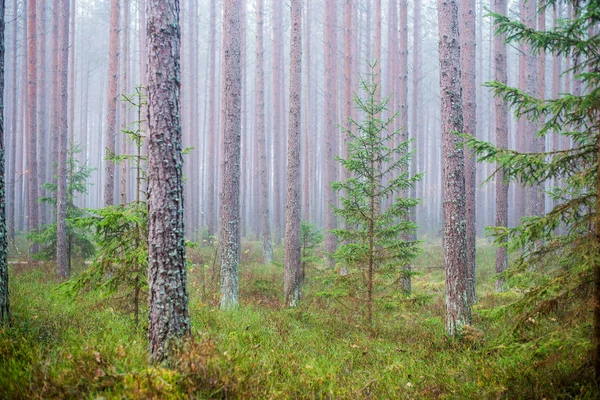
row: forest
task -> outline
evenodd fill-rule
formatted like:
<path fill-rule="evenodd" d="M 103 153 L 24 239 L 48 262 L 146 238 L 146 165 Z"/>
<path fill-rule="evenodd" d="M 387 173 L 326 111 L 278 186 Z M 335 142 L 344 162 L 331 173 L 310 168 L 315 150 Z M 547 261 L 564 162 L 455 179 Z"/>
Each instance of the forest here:
<path fill-rule="evenodd" d="M 600 155 L 600 1 L 589 0 L 0 0 L 0 399 L 178 399 L 195 398 L 286 399 L 395 399 L 400 398 L 597 399 L 600 392 Z"/>

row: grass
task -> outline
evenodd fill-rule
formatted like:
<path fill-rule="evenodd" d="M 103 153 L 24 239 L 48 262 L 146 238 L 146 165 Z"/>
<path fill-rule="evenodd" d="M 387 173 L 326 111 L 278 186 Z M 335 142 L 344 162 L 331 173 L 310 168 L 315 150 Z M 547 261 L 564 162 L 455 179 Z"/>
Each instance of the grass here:
<path fill-rule="evenodd" d="M 326 283 L 314 278 L 321 273 L 319 269 L 309 270 L 303 305 L 292 311 L 281 307 L 282 267 L 260 265 L 260 244 L 245 242 L 240 283 L 241 308 L 232 312 L 219 312 L 215 287 L 210 282 L 211 271 L 201 267 L 210 260 L 211 249 L 190 250 L 189 289 L 193 336 L 169 366 L 150 366 L 147 361 L 147 323 L 134 326 L 132 317 L 121 312 L 117 303 L 92 292 L 73 300 L 58 296 L 53 291 L 59 282 L 51 265 L 30 268 L 22 264 L 12 266 L 10 286 L 14 319 L 10 326 L 0 327 L 0 398 L 139 398 L 181 399 L 189 398 L 595 398 L 600 394 L 593 383 L 590 343 L 591 325 L 589 315 L 567 325 L 555 314 L 540 316 L 525 330 L 526 336 L 514 329 L 512 315 L 496 312 L 522 295 L 515 291 L 495 293 L 493 280 L 494 248 L 482 241 L 478 245 L 478 303 L 474 309 L 474 325 L 466 329 L 460 339 L 448 339 L 444 333 L 443 253 L 439 244 L 426 244 L 414 267 L 418 274 L 414 279 L 413 295 L 379 305 L 373 327 L 363 326 L 361 317 L 332 299 L 317 295 Z"/>

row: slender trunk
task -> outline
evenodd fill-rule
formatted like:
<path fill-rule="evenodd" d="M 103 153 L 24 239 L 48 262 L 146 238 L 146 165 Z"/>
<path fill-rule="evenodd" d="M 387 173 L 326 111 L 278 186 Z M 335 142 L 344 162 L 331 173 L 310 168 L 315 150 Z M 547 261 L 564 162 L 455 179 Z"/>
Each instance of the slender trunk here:
<path fill-rule="evenodd" d="M 291 39 L 290 56 L 291 60 L 290 73 L 290 115 L 288 145 L 286 214 L 285 239 L 284 271 L 284 289 L 286 304 L 291 307 L 297 306 L 302 296 L 301 240 L 300 236 L 301 208 L 300 154 L 301 132 L 301 99 L 302 77 L 301 72 L 302 54 L 302 42 L 301 38 L 302 32 L 302 5 L 301 0 L 291 0 Z"/>
<path fill-rule="evenodd" d="M 27 124 L 27 160 L 28 182 L 28 229 L 33 230 L 39 228 L 38 211 L 38 186 L 37 163 L 37 75 L 37 13 L 36 0 L 28 0 L 28 36 L 27 40 L 28 44 L 28 101 Z M 29 250 L 32 254 L 37 252 L 38 246 L 32 243 Z"/>
<path fill-rule="evenodd" d="M 545 99 L 546 79 L 546 55 L 544 51 L 539 51 L 537 58 L 537 97 L 540 99 Z M 545 214 L 545 201 L 544 184 L 535 186 L 537 199 L 536 211 L 535 214 L 540 216 Z M 540 136 L 532 139 L 536 141 L 537 152 L 545 152 L 545 136 Z M 545 21 L 546 17 L 545 12 L 540 12 L 538 16 L 538 24 L 537 29 L 541 31 L 545 31 L 546 27 Z M 537 126 L 537 130 L 541 129 L 545 121 L 540 119 Z"/>
<path fill-rule="evenodd" d="M 117 100 L 118 75 L 119 67 L 119 31 L 120 9 L 119 0 L 112 0 L 110 10 L 110 23 L 109 56 L 108 85 L 107 99 L 108 103 L 107 110 L 106 139 L 106 146 L 107 152 L 115 153 L 116 143 L 116 122 Z M 115 169 L 115 163 L 111 160 L 105 160 L 104 206 L 114 205 Z"/>
<path fill-rule="evenodd" d="M 448 335 L 453 336 L 459 334 L 462 327 L 471 323 L 471 313 L 467 280 L 468 268 L 466 226 L 465 182 L 464 171 L 464 149 L 462 139 L 452 132 L 463 132 L 462 102 L 460 80 L 460 54 L 457 0 L 438 0 L 439 46 L 441 98 L 443 183 L 444 197 L 443 209 L 444 253 L 446 276 L 446 330 Z"/>
<path fill-rule="evenodd" d="M 282 18 L 283 0 L 272 0 L 272 20 L 273 50 L 272 54 L 273 60 L 272 67 L 273 87 L 273 115 L 272 144 L 274 153 L 273 160 L 273 189 L 274 239 L 275 243 L 280 244 L 282 236 L 282 205 L 281 200 L 283 188 L 282 177 L 284 166 L 280 152 L 281 145 L 284 135 L 283 120 L 281 116 L 284 112 L 281 99 L 285 94 L 280 89 L 282 80 L 282 76 L 283 67 L 282 62 L 283 42 L 283 25 Z"/>
<path fill-rule="evenodd" d="M 463 132 L 475 136 L 477 123 L 476 118 L 477 114 L 476 91 L 476 65 L 475 0 L 464 0 L 459 3 L 461 15 L 459 28 L 460 32 L 461 77 L 462 95 Z M 465 147 L 465 173 L 467 240 L 468 279 L 467 286 L 470 302 L 475 304 L 476 298 L 475 264 L 476 246 L 476 168 L 475 155 L 471 149 Z"/>
<path fill-rule="evenodd" d="M 36 151 L 39 192 L 39 196 L 43 197 L 47 195 L 46 190 L 42 187 L 45 182 L 46 174 L 46 156 L 47 152 L 46 148 L 47 130 L 46 106 L 47 102 L 46 80 L 48 75 L 46 65 L 46 37 L 45 33 L 47 16 L 46 16 L 47 0 L 38 0 L 37 5 L 37 29 L 38 33 L 37 38 L 37 49 L 38 53 L 37 64 L 37 79 L 36 84 L 38 87 L 37 110 L 38 131 L 37 138 L 37 147 Z M 39 224 L 43 224 L 47 223 L 45 217 L 46 203 L 37 201 Z"/>
<path fill-rule="evenodd" d="M 69 25 L 70 21 L 69 16 L 70 11 L 69 0 L 61 0 L 60 14 L 59 19 L 59 73 L 60 106 L 58 148 L 58 168 L 57 191 L 57 261 L 58 273 L 63 279 L 69 276 L 69 264 L 67 236 L 66 215 L 68 202 L 67 193 L 67 174 L 68 120 L 68 75 L 69 53 Z"/>
<path fill-rule="evenodd" d="M 263 255 L 263 263 L 270 264 L 273 260 L 273 252 L 271 242 L 270 222 L 268 198 L 269 187 L 268 183 L 265 128 L 265 95 L 264 88 L 265 84 L 264 75 L 264 40 L 263 36 L 264 16 L 264 4 L 263 0 L 256 0 L 256 7 L 256 84 L 256 111 L 255 130 L 258 140 L 258 151 L 259 189 L 260 193 L 259 197 L 260 217 Z"/>
<path fill-rule="evenodd" d="M 149 137 L 148 182 L 149 187 L 148 244 L 149 329 L 150 358 L 156 363 L 168 357 L 172 346 L 180 338 L 190 334 L 185 254 L 181 132 L 180 125 L 180 39 L 179 0 L 148 0 L 147 42 L 149 59 L 148 68 L 148 113 Z"/>
<path fill-rule="evenodd" d="M 121 90 L 122 94 L 127 95 L 129 94 L 129 23 L 130 13 L 129 0 L 122 0 L 123 13 L 122 38 L 122 51 L 121 70 L 122 86 Z M 128 161 L 123 161 L 121 164 L 121 180 L 120 184 L 121 204 L 127 204 L 127 187 Z M 128 125 L 128 107 L 126 102 L 122 102 L 121 107 L 121 130 L 127 129 Z M 128 154 L 127 145 L 127 136 L 121 132 L 121 154 Z"/>
<path fill-rule="evenodd" d="M 205 210 L 209 237 L 215 235 L 217 231 L 216 223 L 217 219 L 217 211 L 215 205 L 216 170 L 216 160 L 217 146 L 216 142 L 217 134 L 217 109 L 218 105 L 216 99 L 216 4 L 216 0 L 210 0 L 210 7 L 209 30 L 210 43 L 209 65 L 209 79 L 210 83 L 209 94 L 210 103 L 209 116 L 208 139 L 208 154 L 207 173 L 208 177 L 207 190 L 207 205 Z"/>
<path fill-rule="evenodd" d="M 336 196 L 331 187 L 331 182 L 335 181 L 337 164 L 334 157 L 336 138 L 338 134 L 337 119 L 337 86 L 338 82 L 337 63 L 337 14 L 335 2 L 329 1 L 325 1 L 325 12 L 325 105 L 324 109 L 325 115 L 325 142 L 324 163 L 325 170 L 324 175 L 325 197 L 325 228 L 326 232 L 325 241 L 325 251 L 332 255 L 335 251 L 337 246 L 335 235 L 331 232 L 337 225 L 332 206 L 336 206 Z M 329 257 L 329 263 L 331 267 L 335 262 L 333 257 Z"/>
<path fill-rule="evenodd" d="M 13 25 L 12 52 L 13 58 L 12 83 L 12 125 L 10 147 L 10 160 L 9 177 L 8 181 L 9 185 L 8 223 L 8 234 L 9 238 L 14 244 L 15 234 L 15 225 L 16 221 L 15 212 L 15 200 L 17 196 L 16 167 L 16 160 L 17 156 L 16 152 L 17 136 L 17 127 L 22 125 L 22 120 L 18 121 L 18 98 L 17 85 L 18 56 L 17 49 L 18 25 L 15 21 Z M 18 15 L 18 2 L 14 0 L 13 9 L 13 15 Z"/>
<path fill-rule="evenodd" d="M 231 309 L 238 307 L 238 273 L 241 253 L 240 232 L 240 179 L 241 171 L 240 167 L 241 139 L 241 41 L 240 16 L 241 0 L 223 0 L 223 62 L 222 69 L 223 73 L 222 114 L 222 163 L 221 167 L 220 224 L 221 298 L 221 309 Z"/>
<path fill-rule="evenodd" d="M 494 99 L 495 107 L 495 117 L 496 145 L 500 148 L 508 148 L 508 108 L 506 103 L 502 97 L 499 96 Z M 496 226 L 508 227 L 508 183 L 504 183 L 504 175 L 500 169 L 496 176 L 496 218 L 495 222 Z M 507 64 L 506 55 L 505 34 L 494 36 L 494 79 L 500 83 L 507 84 Z M 496 273 L 502 273 L 507 267 L 507 249 L 501 246 L 496 249 Z M 494 12 L 506 16 L 507 8 L 506 0 L 494 0 Z M 500 291 L 504 283 L 504 279 L 499 279 L 496 283 L 496 288 Z"/>
<path fill-rule="evenodd" d="M 0 0 L 0 323 L 10 319 L 10 310 L 8 280 L 8 262 L 7 257 L 8 247 L 6 217 L 6 196 L 5 167 L 4 126 L 4 80 L 5 32 L 5 24 L 4 20 L 5 12 L 5 0 Z M 17 57 L 15 52 L 12 57 Z M 13 81 L 13 85 L 16 85 L 16 81 Z"/>

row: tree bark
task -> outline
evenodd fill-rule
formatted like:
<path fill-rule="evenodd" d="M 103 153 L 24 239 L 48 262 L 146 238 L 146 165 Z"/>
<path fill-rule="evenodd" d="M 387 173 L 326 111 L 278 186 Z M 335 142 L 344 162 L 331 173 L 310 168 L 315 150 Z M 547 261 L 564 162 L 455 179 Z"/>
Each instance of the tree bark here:
<path fill-rule="evenodd" d="M 542 49 L 537 56 L 537 87 L 536 91 L 538 99 L 545 99 L 546 79 L 546 54 Z M 535 186 L 536 194 L 536 207 L 535 214 L 540 216 L 545 214 L 545 199 L 544 184 Z M 533 140 L 536 141 L 537 152 L 545 152 L 545 136 L 533 137 Z M 538 24 L 537 29 L 543 32 L 546 28 L 545 20 L 546 18 L 546 12 L 540 12 L 538 16 Z M 538 130 L 541 129 L 545 121 L 541 118 L 538 122 Z"/>
<path fill-rule="evenodd" d="M 222 309 L 230 309 L 238 307 L 238 273 L 241 253 L 240 232 L 240 180 L 241 170 L 240 166 L 241 146 L 241 57 L 240 0 L 223 0 L 223 59 L 222 74 L 223 78 L 222 107 L 222 160 L 221 171 L 220 216 L 221 221 L 220 228 L 221 294 L 220 305 Z"/>
<path fill-rule="evenodd" d="M 331 231 L 336 228 L 337 224 L 332 206 L 336 205 L 336 196 L 331 187 L 331 182 L 335 181 L 337 164 L 335 160 L 336 137 L 338 136 L 337 117 L 337 86 L 338 82 L 337 63 L 337 13 L 335 1 L 326 1 L 324 5 L 325 9 L 325 44 L 326 48 L 325 55 L 325 104 L 324 108 L 325 126 L 324 178 L 325 203 L 324 206 L 326 236 L 325 237 L 325 251 L 331 254 L 335 252 L 337 246 L 336 237 Z M 330 266 L 334 265 L 334 259 L 329 256 L 329 262 Z"/>
<path fill-rule="evenodd" d="M 10 320 L 10 309 L 8 279 L 8 262 L 7 258 L 8 246 L 8 242 L 6 220 L 6 193 L 5 170 L 4 123 L 4 69 L 5 43 L 5 24 L 4 20 L 5 12 L 5 0 L 0 0 L 0 323 Z M 15 52 L 12 57 L 17 57 Z M 15 80 L 12 85 L 17 85 Z"/>
<path fill-rule="evenodd" d="M 68 76 L 69 54 L 69 27 L 70 21 L 69 17 L 70 9 L 69 0 L 61 0 L 59 19 L 59 65 L 58 76 L 60 95 L 59 114 L 58 163 L 57 198 L 57 260 L 58 273 L 63 279 L 68 277 L 70 272 L 69 267 L 66 218 L 67 204 L 67 178 L 68 116 Z"/>
<path fill-rule="evenodd" d="M 270 264 L 273 260 L 273 253 L 271 239 L 269 208 L 269 184 L 267 172 L 266 140 L 265 131 L 265 93 L 264 88 L 265 84 L 264 75 L 264 0 L 256 0 L 256 67 L 255 71 L 256 75 L 256 109 L 255 132 L 258 138 L 258 150 L 259 188 L 260 193 L 259 198 L 260 218 L 263 258 L 264 264 Z"/>
<path fill-rule="evenodd" d="M 462 327 L 471 323 L 471 313 L 467 282 L 468 270 L 466 223 L 466 212 L 463 140 L 452 132 L 463 132 L 462 102 L 460 80 L 460 50 L 457 0 L 438 0 L 439 42 L 442 134 L 442 152 L 444 200 L 443 207 L 444 254 L 446 275 L 446 332 L 450 337 L 459 334 Z"/>
<path fill-rule="evenodd" d="M 476 91 L 476 44 L 475 21 L 475 0 L 464 0 L 459 2 L 459 6 L 462 18 L 460 18 L 460 45 L 463 127 L 463 133 L 475 136 L 477 124 L 476 119 L 477 114 Z M 467 279 L 469 299 L 472 304 L 476 301 L 476 214 L 476 161 L 472 150 L 465 147 L 465 178 L 466 200 L 466 223 L 468 271 Z"/>
<path fill-rule="evenodd" d="M 273 188 L 274 240 L 276 244 L 281 244 L 283 220 L 282 222 L 282 204 L 281 199 L 284 186 L 282 181 L 282 177 L 285 166 L 280 150 L 282 146 L 284 128 L 282 115 L 284 111 L 282 107 L 282 97 L 285 95 L 281 89 L 282 85 L 283 61 L 283 0 L 272 0 L 272 32 L 273 36 L 272 69 L 273 84 L 272 88 L 273 92 L 273 112 L 272 116 L 273 120 L 272 138 L 273 152 Z"/>
<path fill-rule="evenodd" d="M 209 149 L 208 154 L 207 173 L 208 177 L 207 190 L 207 205 L 205 210 L 207 223 L 208 235 L 213 237 L 217 232 L 216 222 L 217 220 L 217 210 L 215 205 L 216 169 L 216 160 L 217 146 L 216 142 L 217 134 L 217 117 L 216 82 L 216 0 L 210 0 L 210 6 L 209 29 L 210 50 L 209 59 L 210 64 L 209 71 L 209 78 L 210 82 L 209 93 L 210 104 L 209 111 L 208 144 Z"/>
<path fill-rule="evenodd" d="M 106 143 L 107 152 L 115 152 L 116 142 L 116 123 L 118 75 L 119 67 L 119 33 L 120 7 L 119 0 L 112 0 L 110 10 L 109 60 L 108 81 L 108 90 L 107 99 L 108 103 L 107 110 Z M 111 160 L 105 160 L 104 206 L 114 205 L 115 178 L 115 163 Z"/>
<path fill-rule="evenodd" d="M 504 176 L 501 170 L 498 170 L 496 177 L 496 215 L 495 226 L 508 227 L 508 204 L 509 188 L 508 183 L 504 183 Z M 495 124 L 496 146 L 500 148 L 508 148 L 508 108 L 506 103 L 502 97 L 496 97 L 494 101 L 495 107 Z M 507 65 L 506 54 L 505 35 L 494 35 L 494 79 L 500 83 L 507 84 Z M 507 257 L 507 249 L 501 246 L 496 249 L 496 273 L 501 273 L 506 269 L 508 264 Z M 505 16 L 507 12 L 507 5 L 506 0 L 494 0 L 494 12 Z M 505 282 L 501 279 L 496 282 L 496 287 L 499 291 Z"/>
<path fill-rule="evenodd" d="M 154 361 L 161 361 L 168 357 L 171 345 L 178 339 L 191 333 L 186 282 L 182 166 L 182 147 L 180 121 L 180 41 L 179 0 L 148 0 L 147 40 L 149 61 L 148 66 L 148 85 L 149 157 L 148 164 L 149 202 L 148 276 L 149 292 L 149 330 L 150 358 Z"/>
<path fill-rule="evenodd" d="M 17 127 L 22 125 L 22 119 L 18 120 L 18 109 L 23 107 L 18 106 L 17 78 L 18 62 L 17 42 L 18 36 L 18 24 L 13 22 L 12 52 L 13 56 L 12 85 L 12 102 L 13 106 L 12 113 L 12 126 L 10 146 L 10 160 L 9 177 L 8 182 L 13 183 L 8 186 L 9 191 L 8 200 L 8 237 L 14 244 L 15 234 L 15 225 L 17 220 L 15 214 L 15 200 L 17 196 L 16 167 L 16 160 L 17 156 L 16 152 L 17 136 Z M 13 9 L 13 15 L 18 15 L 18 2 L 14 0 Z"/>
<path fill-rule="evenodd" d="M 291 39 L 290 56 L 291 60 L 290 71 L 290 116 L 288 145 L 286 215 L 284 264 L 285 268 L 284 275 L 284 284 L 285 304 L 291 307 L 297 306 L 302 296 L 302 283 L 303 276 L 301 262 L 301 241 L 300 234 L 301 212 L 300 148 L 301 136 L 301 100 L 302 78 L 301 72 L 302 54 L 302 42 L 301 38 L 302 32 L 302 7 L 301 0 L 291 0 Z"/>
<path fill-rule="evenodd" d="M 122 28 L 123 33 L 122 38 L 122 49 L 121 72 L 122 86 L 121 91 L 123 95 L 129 95 L 129 27 L 130 11 L 129 0 L 122 0 L 123 11 Z M 121 180 L 120 184 L 121 204 L 127 204 L 127 187 L 128 161 L 123 161 L 121 164 Z M 127 129 L 129 121 L 128 116 L 128 106 L 126 102 L 122 102 L 121 107 L 121 130 Z M 128 154 L 127 145 L 128 144 L 127 137 L 124 133 L 121 133 L 121 154 Z"/>
<path fill-rule="evenodd" d="M 28 44 L 28 82 L 27 141 L 27 161 L 28 183 L 28 229 L 31 230 L 39 228 L 38 211 L 38 188 L 37 153 L 37 49 L 37 13 L 36 0 L 28 0 L 28 36 L 27 40 Z M 30 253 L 36 253 L 39 247 L 32 243 L 30 247 Z"/>

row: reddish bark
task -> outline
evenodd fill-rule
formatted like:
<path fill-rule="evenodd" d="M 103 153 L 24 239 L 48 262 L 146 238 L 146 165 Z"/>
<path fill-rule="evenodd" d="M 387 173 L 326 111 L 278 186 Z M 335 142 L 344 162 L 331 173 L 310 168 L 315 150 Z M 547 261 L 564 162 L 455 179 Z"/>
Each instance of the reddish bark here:
<path fill-rule="evenodd" d="M 302 32 L 302 7 L 301 0 L 291 0 L 291 39 L 290 56 L 291 60 L 290 67 L 290 115 L 288 145 L 286 213 L 284 264 L 284 293 L 286 305 L 293 307 L 297 306 L 302 296 L 302 285 L 303 273 L 301 263 L 301 240 L 300 236 L 301 206 L 300 156 L 301 130 L 301 100 L 302 78 L 301 72 L 302 54 L 302 42 L 301 38 Z"/>
<path fill-rule="evenodd" d="M 107 152 L 115 153 L 116 141 L 116 125 L 117 95 L 119 64 L 119 31 L 120 7 L 119 0 L 112 0 L 110 10 L 109 60 L 108 81 L 108 87 L 107 98 L 108 102 L 107 111 L 106 138 L 106 146 Z M 115 163 L 111 160 L 106 160 L 105 163 L 104 205 L 114 205 L 115 176 Z"/>
<path fill-rule="evenodd" d="M 476 63 L 475 0 L 462 0 L 459 4 L 461 15 L 459 28 L 460 32 L 461 77 L 462 93 L 463 133 L 476 136 L 476 118 L 477 114 L 476 91 Z M 468 274 L 468 285 L 469 299 L 473 304 L 476 299 L 475 265 L 476 245 L 476 161 L 472 150 L 465 148 L 465 171 L 467 242 Z"/>
<path fill-rule="evenodd" d="M 240 231 L 240 180 L 241 170 L 240 165 L 241 147 L 241 57 L 240 0 L 223 0 L 223 52 L 222 75 L 223 79 L 222 92 L 222 155 L 220 201 L 220 231 L 221 291 L 220 305 L 222 309 L 230 309 L 238 307 L 238 272 L 241 254 Z"/>
<path fill-rule="evenodd" d="M 190 333 L 190 323 L 186 282 L 182 165 L 182 147 L 180 121 L 180 33 L 178 0 L 148 0 L 147 42 L 148 46 L 148 114 L 149 136 L 148 180 L 149 190 L 149 235 L 148 240 L 149 330 L 150 358 L 157 363 L 168 357 L 171 346 L 180 338 Z"/>
<path fill-rule="evenodd" d="M 461 132 L 463 128 L 461 88 L 460 83 L 460 51 L 457 0 L 438 0 L 439 42 L 442 133 L 442 152 L 444 199 L 443 208 L 444 254 L 446 274 L 446 330 L 448 335 L 453 336 L 459 333 L 462 327 L 471 323 L 471 313 L 467 282 L 468 270 L 466 227 L 466 211 L 464 167 L 464 151 L 462 139 L 452 132 Z"/>
<path fill-rule="evenodd" d="M 495 111 L 495 125 L 496 145 L 500 148 L 508 148 L 508 108 L 506 102 L 500 97 L 496 97 L 494 101 Z M 508 184 L 503 181 L 504 176 L 500 169 L 496 176 L 496 213 L 495 226 L 508 227 L 508 192 L 509 188 Z M 506 54 L 505 35 L 494 35 L 494 79 L 501 83 L 507 84 L 507 65 Z M 501 246 L 496 249 L 496 273 L 502 273 L 508 265 L 506 248 Z M 494 12 L 506 16 L 507 8 L 506 0 L 494 0 Z M 497 288 L 500 289 L 503 284 L 503 280 L 497 280 Z"/>

